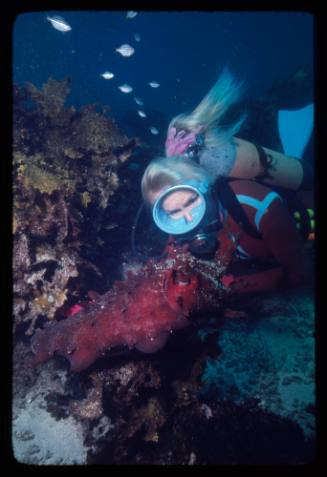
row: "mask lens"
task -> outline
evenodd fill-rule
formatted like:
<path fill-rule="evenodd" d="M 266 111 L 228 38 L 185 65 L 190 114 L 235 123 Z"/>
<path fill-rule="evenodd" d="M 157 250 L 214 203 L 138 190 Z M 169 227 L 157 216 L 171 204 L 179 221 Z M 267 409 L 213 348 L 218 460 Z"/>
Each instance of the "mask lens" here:
<path fill-rule="evenodd" d="M 206 211 L 206 202 L 201 192 L 193 187 L 187 186 L 176 186 L 169 189 L 162 196 L 158 198 L 153 208 L 153 217 L 156 224 L 160 229 L 167 233 L 175 235 L 188 233 L 189 232 L 199 225 Z M 187 221 L 184 215 L 178 218 L 172 214 L 167 213 L 167 210 L 163 207 L 163 203 L 169 194 L 175 191 L 180 191 L 182 190 L 194 192 L 200 199 L 200 203 L 190 209 L 190 213 L 192 220 Z"/>

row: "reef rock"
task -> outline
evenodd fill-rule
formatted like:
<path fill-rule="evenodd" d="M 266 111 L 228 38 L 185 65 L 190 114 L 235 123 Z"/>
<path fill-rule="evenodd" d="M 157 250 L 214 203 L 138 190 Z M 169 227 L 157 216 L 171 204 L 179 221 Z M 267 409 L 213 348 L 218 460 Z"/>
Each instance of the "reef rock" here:
<path fill-rule="evenodd" d="M 86 278 L 91 268 L 100 277 L 102 273 L 94 259 L 109 247 L 99 238 L 112 214 L 111 201 L 120 185 L 119 169 L 132 153 L 136 142 L 122 134 L 113 120 L 106 113 L 109 108 L 92 105 L 86 105 L 78 111 L 73 107 L 64 107 L 70 88 L 70 80 L 60 81 L 50 78 L 40 89 L 28 82 L 24 87 L 14 86 L 13 123 L 13 225 L 14 330 L 19 335 L 32 335 L 38 321 L 52 320 L 63 304 L 70 301 L 75 293 L 74 286 L 88 289 Z M 117 243 L 116 252 L 117 256 L 123 249 Z M 111 241 L 116 232 L 105 238 Z M 129 189 L 125 183 L 125 194 Z M 86 267 L 87 273 L 82 272 Z"/>

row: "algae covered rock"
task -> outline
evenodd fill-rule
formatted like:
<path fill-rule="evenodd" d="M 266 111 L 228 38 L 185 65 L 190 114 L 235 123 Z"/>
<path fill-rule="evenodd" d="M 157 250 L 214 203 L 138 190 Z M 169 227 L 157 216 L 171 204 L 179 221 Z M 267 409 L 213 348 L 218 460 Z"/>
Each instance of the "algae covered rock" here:
<path fill-rule="evenodd" d="M 51 78 L 40 88 L 28 82 L 24 87 L 14 86 L 13 151 L 13 221 L 14 251 L 13 264 L 14 286 L 14 330 L 18 327 L 26 334 L 33 334 L 37 319 L 52 320 L 59 309 L 77 293 L 76 287 L 82 287 L 84 277 L 94 274 L 101 277 L 101 272 L 93 258 L 101 254 L 101 247 L 106 245 L 105 241 L 95 239 L 106 225 L 110 212 L 110 201 L 120 186 L 119 169 L 133 151 L 136 141 L 125 136 L 108 115 L 108 107 L 96 105 L 86 105 L 79 110 L 65 105 L 71 86 L 69 79 L 59 80 Z M 79 280 L 78 286 L 74 281 L 78 276 Z M 85 253 L 92 249 L 92 254 Z"/>

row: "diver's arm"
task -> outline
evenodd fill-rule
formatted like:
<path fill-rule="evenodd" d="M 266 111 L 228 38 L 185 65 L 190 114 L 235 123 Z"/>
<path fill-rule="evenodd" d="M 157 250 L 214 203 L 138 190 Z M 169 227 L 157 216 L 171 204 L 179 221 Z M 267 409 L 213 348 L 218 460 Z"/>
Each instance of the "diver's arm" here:
<path fill-rule="evenodd" d="M 297 190 L 302 186 L 304 172 L 302 164 L 300 160 L 262 146 L 262 148 L 271 163 L 270 167 L 267 168 L 261 159 L 258 149 L 255 144 L 240 138 L 234 137 L 236 148 L 236 158 L 234 166 L 229 175 L 230 177 L 244 179 L 260 179 L 260 181 L 272 186 L 283 187 L 293 190 Z"/>
<path fill-rule="evenodd" d="M 235 274 L 229 270 L 221 279 L 221 281 L 230 295 L 236 294 L 253 293 L 269 291 L 284 287 L 290 287 L 303 286 L 312 284 L 312 271 L 310 265 L 301 259 L 300 264 L 296 264 L 296 259 L 299 259 L 298 255 L 294 254 L 292 259 L 284 262 L 284 267 L 282 263 L 266 270 L 239 274 Z M 289 262 L 292 262 L 291 267 Z"/>
<path fill-rule="evenodd" d="M 231 293 L 247 293 L 272 290 L 281 286 L 299 286 L 313 284 L 313 273 L 311 264 L 306 252 L 302 238 L 297 229 L 296 225 L 285 204 L 281 201 L 279 197 L 276 197 L 265 210 L 259 223 L 259 231 L 262 235 L 262 239 L 271 256 L 275 259 L 276 264 L 272 266 L 267 263 L 267 268 L 262 271 L 252 272 L 249 265 L 246 261 L 242 262 L 242 266 L 238 263 L 236 268 L 232 263 L 227 269 L 227 274 L 223 277 L 222 282 Z M 248 218 L 255 227 L 255 215 L 249 213 L 250 207 L 243 205 L 244 209 L 248 214 Z M 252 183 L 252 187 L 259 187 L 259 184 Z M 235 180 L 234 187 L 238 183 Z M 237 185 L 243 185 L 242 181 Z"/>
<path fill-rule="evenodd" d="M 281 286 L 283 281 L 284 273 L 281 265 L 268 270 L 240 275 L 236 275 L 229 273 L 225 275 L 221 278 L 221 282 L 225 287 L 229 294 L 237 294 L 252 293 L 263 292 L 273 290 Z"/>

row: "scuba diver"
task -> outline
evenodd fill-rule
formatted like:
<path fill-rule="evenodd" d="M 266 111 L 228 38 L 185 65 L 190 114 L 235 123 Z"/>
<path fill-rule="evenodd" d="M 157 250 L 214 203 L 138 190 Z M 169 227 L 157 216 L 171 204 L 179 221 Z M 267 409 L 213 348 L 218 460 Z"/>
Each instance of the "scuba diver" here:
<path fill-rule="evenodd" d="M 143 175 L 141 186 L 144 202 L 151 210 L 153 219 L 158 228 L 170 236 L 166 250 L 175 242 L 186 245 L 193 255 L 209 260 L 222 259 L 222 251 L 228 247 L 228 241 L 235 244 L 235 259 L 230 265 L 230 275 L 224 280 L 240 292 L 248 292 L 272 289 L 278 286 L 296 286 L 312 284 L 313 279 L 312 266 L 305 249 L 305 241 L 313 236 L 314 219 L 312 206 L 313 173 L 310 162 L 300 161 L 313 131 L 313 104 L 292 111 L 278 110 L 278 127 L 283 153 L 259 145 L 236 136 L 245 120 L 245 113 L 227 125 L 223 122 L 232 105 L 239 101 L 241 88 L 226 67 L 212 88 L 192 112 L 179 114 L 170 123 L 165 144 L 166 157 L 154 159 L 148 166 Z M 299 196 L 309 191 L 309 200 L 305 205 Z M 217 235 L 223 228 L 228 232 L 224 234 Z M 250 275 L 252 280 L 243 280 Z"/>
<path fill-rule="evenodd" d="M 198 161 L 208 172 L 216 177 L 226 177 L 234 179 L 247 179 L 259 181 L 271 187 L 279 187 L 292 191 L 311 190 L 313 186 L 313 172 L 309 161 L 300 160 L 311 135 L 313 127 L 313 105 L 311 104 L 296 110 L 278 110 L 278 126 L 284 153 L 273 150 L 235 136 L 240 130 L 246 118 L 246 113 L 240 114 L 226 125 L 228 115 L 240 99 L 241 95 L 242 84 L 236 81 L 225 67 L 217 81 L 198 105 L 191 113 L 182 113 L 173 118 L 169 124 L 165 146 L 166 157 L 184 155 Z"/>
<path fill-rule="evenodd" d="M 235 248 L 235 259 L 226 271 L 223 283 L 238 293 L 270 290 L 280 286 L 299 286 L 312 284 L 313 277 L 311 263 L 306 253 L 303 239 L 296 226 L 296 222 L 281 196 L 267 186 L 252 180 L 235 180 L 231 182 L 217 182 L 215 177 L 195 161 L 184 156 L 173 156 L 169 158 L 157 158 L 151 161 L 144 173 L 141 184 L 142 193 L 145 203 L 151 210 L 153 219 L 158 228 L 169 236 L 165 252 L 169 255 L 169 249 L 176 243 L 183 245 L 195 256 L 208 260 L 217 260 L 223 264 L 225 250 L 233 243 Z"/>

